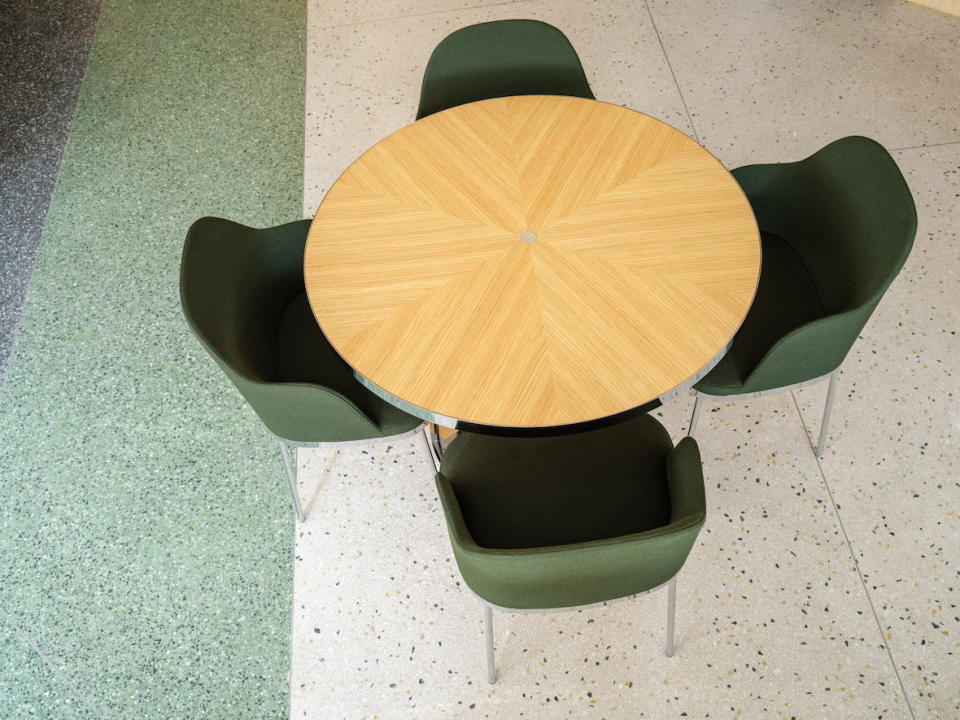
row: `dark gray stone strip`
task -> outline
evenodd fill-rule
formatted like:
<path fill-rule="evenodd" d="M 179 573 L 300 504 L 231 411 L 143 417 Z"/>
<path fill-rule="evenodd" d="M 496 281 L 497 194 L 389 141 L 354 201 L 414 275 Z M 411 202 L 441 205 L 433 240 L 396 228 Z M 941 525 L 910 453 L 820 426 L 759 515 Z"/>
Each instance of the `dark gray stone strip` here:
<path fill-rule="evenodd" d="M 22 309 L 38 253 L 41 236 L 64 149 L 70 132 L 76 102 L 99 16 L 100 0 L 1 0 L 0 5 L 0 386 L 8 368 Z"/>

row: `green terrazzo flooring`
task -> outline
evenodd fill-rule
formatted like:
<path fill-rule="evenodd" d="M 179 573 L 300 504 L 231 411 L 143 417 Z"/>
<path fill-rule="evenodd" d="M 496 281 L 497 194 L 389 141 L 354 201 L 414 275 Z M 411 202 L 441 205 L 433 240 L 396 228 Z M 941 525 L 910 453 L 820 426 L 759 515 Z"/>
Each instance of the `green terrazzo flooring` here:
<path fill-rule="evenodd" d="M 29 642 L 6 621 L 0 623 L 0 717 L 7 718 L 17 717 L 56 718 L 66 720 L 78 720 L 96 717 L 77 691 L 72 694 L 63 692 L 64 679 L 57 678 L 54 670 Z M 28 708 L 33 714 L 25 712 Z"/>
<path fill-rule="evenodd" d="M 297 218 L 301 214 L 305 8 L 302 3 L 168 0 L 163 3 L 128 2 L 105 1 L 12 362 L 0 400 L 0 609 L 0 714 L 4 717 L 245 718 L 286 716 L 287 707 L 293 523 L 285 480 L 274 442 L 189 333 L 179 311 L 178 274 L 182 241 L 191 220 L 208 213 L 263 227 Z"/>

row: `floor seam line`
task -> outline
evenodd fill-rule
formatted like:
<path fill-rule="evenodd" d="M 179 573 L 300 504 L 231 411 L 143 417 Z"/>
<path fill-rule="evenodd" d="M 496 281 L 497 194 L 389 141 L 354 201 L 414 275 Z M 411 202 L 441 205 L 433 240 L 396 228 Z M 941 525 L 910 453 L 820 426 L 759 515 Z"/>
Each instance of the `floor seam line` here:
<path fill-rule="evenodd" d="M 882 643 L 899 684 L 911 718 L 917 720 L 908 694 L 891 651 L 890 644 L 884 635 L 883 628 L 876 610 L 857 557 L 844 525 L 831 488 L 828 482 L 819 457 L 814 454 L 815 461 L 823 484 L 826 489 L 837 521 L 855 567 L 877 627 Z M 806 425 L 796 397 L 796 391 L 789 391 L 809 444 L 811 438 L 807 433 Z"/>
<path fill-rule="evenodd" d="M 0 613 L 3 617 L 4 622 L 11 628 L 16 636 L 30 649 L 36 654 L 53 675 L 56 680 L 63 686 L 98 718 L 105 717 L 97 709 L 88 698 L 83 695 L 75 684 L 65 677 L 29 634 L 25 632 L 15 620 L 10 612 L 0 605 Z"/>
<path fill-rule="evenodd" d="M 644 0 L 644 4 L 661 48 L 663 55 L 679 95 L 694 137 L 698 144 L 702 144 L 700 140 L 694 124 L 692 120 L 692 116 L 688 107 L 681 88 L 671 63 L 648 2 L 648 0 Z"/>
<path fill-rule="evenodd" d="M 529 0 L 506 0 L 506 1 L 488 4 L 472 5 L 459 8 L 450 8 L 425 12 L 378 18 L 334 25 L 322 26 L 315 29 L 329 30 L 375 23 L 401 20 L 409 18 L 421 17 L 446 13 L 459 12 L 511 5 L 529 2 Z"/>
<path fill-rule="evenodd" d="M 933 148 L 955 145 L 960 144 L 960 140 L 953 141 L 949 141 L 940 143 L 924 144 L 899 148 L 895 148 L 888 150 L 891 152 L 895 152 L 920 149 Z"/>

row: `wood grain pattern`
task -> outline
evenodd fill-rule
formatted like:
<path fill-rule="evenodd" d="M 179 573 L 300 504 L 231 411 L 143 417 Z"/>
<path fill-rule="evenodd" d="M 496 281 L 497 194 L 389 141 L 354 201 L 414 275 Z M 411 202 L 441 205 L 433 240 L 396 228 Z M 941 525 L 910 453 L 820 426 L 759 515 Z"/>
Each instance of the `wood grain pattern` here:
<path fill-rule="evenodd" d="M 944 13 L 960 17 L 960 0 L 908 0 L 916 4 L 940 11 Z"/>
<path fill-rule="evenodd" d="M 432 115 L 389 136 L 361 156 L 330 189 L 311 225 L 305 257 L 305 276 L 311 307 L 331 343 L 356 370 L 388 392 L 426 410 L 473 423 L 517 427 L 560 425 L 605 417 L 644 404 L 684 382 L 719 353 L 741 324 L 755 293 L 760 263 L 759 237 L 752 212 L 737 183 L 711 155 L 680 132 L 648 116 L 610 104 L 568 97 L 530 96 L 481 101 Z M 531 244 L 520 239 L 527 230 L 537 235 Z"/>

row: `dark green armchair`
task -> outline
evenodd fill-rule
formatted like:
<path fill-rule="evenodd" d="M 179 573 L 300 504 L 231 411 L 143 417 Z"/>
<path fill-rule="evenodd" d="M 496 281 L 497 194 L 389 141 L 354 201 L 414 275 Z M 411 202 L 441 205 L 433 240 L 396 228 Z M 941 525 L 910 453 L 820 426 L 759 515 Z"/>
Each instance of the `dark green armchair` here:
<path fill-rule="evenodd" d="M 666 430 L 650 416 L 644 415 L 608 428 L 555 437 L 509 438 L 461 433 L 444 453 L 436 480 L 457 565 L 468 587 L 480 598 L 484 607 L 489 682 L 496 681 L 493 653 L 492 608 L 515 610 L 572 608 L 633 596 L 668 584 L 667 655 L 672 655 L 676 579 L 705 520 L 705 495 L 698 448 L 694 440 L 686 437 L 675 448 Z"/>
<path fill-rule="evenodd" d="M 852 136 L 833 142 L 806 159 L 792 163 L 745 166 L 732 171 L 754 210 L 761 234 L 762 266 L 755 301 L 724 358 L 694 386 L 696 397 L 689 433 L 693 435 L 705 395 L 728 399 L 790 389 L 829 377 L 830 381 L 816 454 L 823 455 L 839 367 L 881 298 L 902 267 L 913 245 L 917 221 L 912 195 L 892 157 L 881 145 L 866 137 Z"/>
<path fill-rule="evenodd" d="M 266 229 L 254 229 L 223 219 L 207 217 L 196 221 L 189 230 L 182 253 L 180 287 L 182 307 L 186 320 L 198 339 L 268 428 L 278 439 L 298 519 L 304 519 L 296 485 L 295 462 L 287 454 L 296 447 L 371 440 L 408 433 L 421 425 L 422 421 L 397 409 L 363 387 L 324 336 L 316 322 L 306 298 L 303 274 L 303 257 L 309 219 Z"/>
<path fill-rule="evenodd" d="M 433 51 L 424 74 L 417 119 L 456 106 L 480 100 L 519 95 L 558 95 L 594 98 L 576 52 L 563 33 L 551 25 L 533 20 L 516 19 L 482 23 L 460 29 L 445 38 Z"/>

